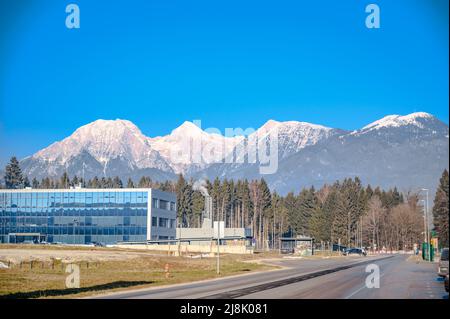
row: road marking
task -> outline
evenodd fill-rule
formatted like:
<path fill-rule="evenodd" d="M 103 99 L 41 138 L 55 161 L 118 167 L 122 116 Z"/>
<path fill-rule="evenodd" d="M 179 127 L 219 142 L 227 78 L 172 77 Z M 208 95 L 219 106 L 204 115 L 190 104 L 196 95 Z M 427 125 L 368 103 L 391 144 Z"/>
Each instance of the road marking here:
<path fill-rule="evenodd" d="M 337 268 L 326 269 L 315 272 L 308 273 L 297 276 L 282 279 L 268 282 L 261 284 L 238 289 L 234 289 L 220 293 L 215 294 L 206 296 L 200 299 L 232 299 L 275 288 L 281 287 L 283 286 L 300 282 L 318 277 L 334 273 L 352 268 L 387 259 L 393 258 L 393 256 L 386 256 L 388 257 L 383 257 L 372 260 L 367 260 L 360 262 L 350 264 L 337 267 Z"/>

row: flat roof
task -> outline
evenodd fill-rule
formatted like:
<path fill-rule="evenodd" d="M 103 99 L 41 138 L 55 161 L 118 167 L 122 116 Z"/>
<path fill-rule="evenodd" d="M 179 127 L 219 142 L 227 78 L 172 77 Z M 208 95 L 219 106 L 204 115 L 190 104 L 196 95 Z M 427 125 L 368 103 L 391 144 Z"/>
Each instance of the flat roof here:
<path fill-rule="evenodd" d="M 18 192 L 22 193 L 43 192 L 128 192 L 132 191 L 139 192 L 149 192 L 153 188 L 81 188 L 59 189 L 43 189 L 25 188 L 23 189 L 0 189 L 0 192 L 12 193 L 16 193 Z M 154 189 L 160 192 L 174 194 L 171 192 L 162 191 L 158 189 Z"/>
<path fill-rule="evenodd" d="M 280 238 L 280 240 L 285 241 L 310 241 L 315 239 L 310 237 L 295 238 L 287 237 L 284 237 Z"/>

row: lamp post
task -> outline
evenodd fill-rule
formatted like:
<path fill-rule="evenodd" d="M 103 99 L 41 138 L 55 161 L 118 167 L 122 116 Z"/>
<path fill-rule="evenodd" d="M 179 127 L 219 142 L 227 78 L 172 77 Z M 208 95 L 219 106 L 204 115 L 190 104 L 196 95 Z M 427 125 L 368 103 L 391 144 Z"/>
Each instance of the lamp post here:
<path fill-rule="evenodd" d="M 178 256 L 181 256 L 181 238 L 182 222 L 181 224 L 180 219 L 177 215 L 177 222 L 179 226 L 178 243 Z"/>
<path fill-rule="evenodd" d="M 426 201 L 425 212 L 425 216 L 426 222 L 425 220 L 426 228 L 426 239 L 427 245 L 428 261 L 431 261 L 431 257 L 430 232 L 429 227 L 428 208 L 428 194 L 429 190 L 425 188 L 422 188 L 421 191 L 425 191 L 426 193 Z"/>
<path fill-rule="evenodd" d="M 419 201 L 422 202 L 423 208 L 423 212 L 424 228 L 424 242 L 428 241 L 427 240 L 427 229 L 426 224 L 425 211 L 425 207 L 426 203 L 425 200 L 424 201 L 423 199 Z"/>

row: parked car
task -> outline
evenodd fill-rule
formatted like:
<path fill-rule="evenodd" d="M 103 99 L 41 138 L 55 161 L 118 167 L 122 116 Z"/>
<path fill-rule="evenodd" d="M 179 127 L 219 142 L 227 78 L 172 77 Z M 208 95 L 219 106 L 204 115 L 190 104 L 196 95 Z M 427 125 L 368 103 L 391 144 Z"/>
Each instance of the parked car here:
<path fill-rule="evenodd" d="M 441 254 L 438 269 L 438 275 L 442 277 L 444 277 L 448 275 L 449 259 L 449 250 L 448 248 L 444 248 L 441 250 Z"/>
<path fill-rule="evenodd" d="M 365 250 L 358 248 L 349 248 L 344 251 L 344 255 L 347 256 L 353 255 L 366 256 L 366 254 Z"/>
<path fill-rule="evenodd" d="M 445 278 L 445 279 L 444 283 L 446 292 L 449 292 L 449 274 L 447 274 Z"/>
<path fill-rule="evenodd" d="M 104 247 L 105 245 L 99 242 L 92 242 L 92 244 L 96 247 Z"/>

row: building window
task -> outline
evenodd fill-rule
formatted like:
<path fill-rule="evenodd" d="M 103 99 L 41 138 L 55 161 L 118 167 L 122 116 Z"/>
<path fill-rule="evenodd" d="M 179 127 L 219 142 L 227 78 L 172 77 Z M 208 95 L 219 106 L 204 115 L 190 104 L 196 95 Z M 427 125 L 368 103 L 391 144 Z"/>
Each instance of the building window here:
<path fill-rule="evenodd" d="M 159 227 L 166 228 L 168 227 L 168 219 L 166 218 L 159 218 Z"/>
<path fill-rule="evenodd" d="M 169 203 L 169 202 L 164 200 L 160 200 L 160 208 L 166 210 L 170 210 Z"/>
<path fill-rule="evenodd" d="M 176 211 L 176 206 L 175 202 L 170 202 L 170 210 L 172 211 Z"/>
<path fill-rule="evenodd" d="M 157 227 L 158 223 L 157 225 L 157 217 L 152 217 L 152 227 Z"/>
<path fill-rule="evenodd" d="M 174 219 L 170 219 L 170 228 L 175 228 L 175 224 L 176 220 Z"/>
<path fill-rule="evenodd" d="M 157 198 L 153 198 L 152 201 L 152 207 L 155 208 L 159 208 L 159 203 L 157 202 L 159 202 Z"/>

